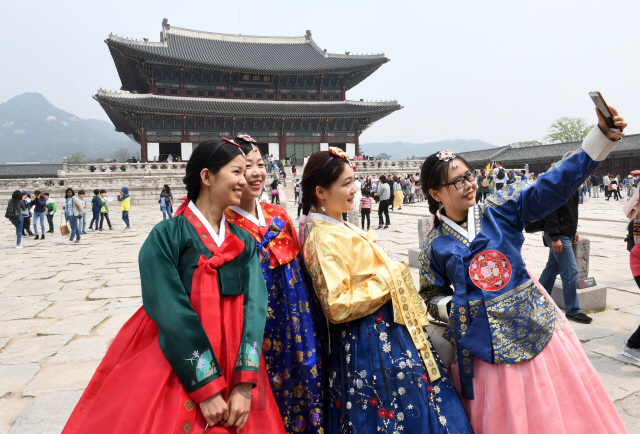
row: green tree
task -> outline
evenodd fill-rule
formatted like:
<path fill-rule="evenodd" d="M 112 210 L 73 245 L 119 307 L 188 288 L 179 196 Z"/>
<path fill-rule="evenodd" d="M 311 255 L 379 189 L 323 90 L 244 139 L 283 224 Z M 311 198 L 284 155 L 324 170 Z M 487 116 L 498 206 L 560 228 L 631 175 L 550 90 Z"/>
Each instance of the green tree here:
<path fill-rule="evenodd" d="M 68 162 L 73 163 L 81 163 L 86 157 L 86 155 L 82 152 L 75 152 L 69 157 L 68 158 Z"/>
<path fill-rule="evenodd" d="M 596 125 L 594 124 L 589 125 L 586 119 L 582 118 L 562 117 L 552 123 L 550 127 L 548 135 L 543 138 L 548 143 L 560 143 L 582 141 L 593 127 Z"/>
<path fill-rule="evenodd" d="M 533 141 L 525 141 L 513 143 L 511 145 L 512 148 L 520 148 L 525 147 L 538 146 L 543 145 L 543 143 L 536 140 L 531 140 Z"/>

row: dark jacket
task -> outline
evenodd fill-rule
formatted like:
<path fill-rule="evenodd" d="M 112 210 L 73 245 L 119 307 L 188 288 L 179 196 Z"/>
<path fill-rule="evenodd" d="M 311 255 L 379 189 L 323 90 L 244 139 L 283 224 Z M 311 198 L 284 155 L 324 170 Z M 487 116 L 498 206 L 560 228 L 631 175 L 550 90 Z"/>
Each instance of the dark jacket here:
<path fill-rule="evenodd" d="M 33 198 L 31 204 L 30 202 L 30 206 L 34 206 L 34 213 L 41 213 L 46 211 L 46 200 L 47 199 L 42 196 L 38 197 L 40 198 Z"/>
<path fill-rule="evenodd" d="M 577 234 L 578 215 L 579 194 L 576 192 L 569 200 L 566 204 L 546 216 L 544 220 L 544 229 L 552 238 L 560 235 L 564 235 L 569 237 L 573 237 Z"/>
<path fill-rule="evenodd" d="M 92 212 L 94 212 L 99 213 L 100 211 L 102 206 L 103 206 L 101 197 L 99 196 L 94 196 L 92 199 Z"/>

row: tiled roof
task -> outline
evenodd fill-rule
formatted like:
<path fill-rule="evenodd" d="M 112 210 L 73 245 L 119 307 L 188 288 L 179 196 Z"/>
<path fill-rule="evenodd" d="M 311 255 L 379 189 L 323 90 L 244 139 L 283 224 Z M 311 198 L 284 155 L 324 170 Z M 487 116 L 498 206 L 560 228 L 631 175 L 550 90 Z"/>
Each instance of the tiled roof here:
<path fill-rule="evenodd" d="M 132 56 L 200 67 L 219 67 L 232 71 L 286 73 L 347 72 L 371 68 L 389 61 L 384 54 L 366 55 L 336 54 L 328 53 L 317 46 L 311 37 L 311 32 L 307 31 L 306 37 L 265 37 L 234 35 L 196 31 L 171 26 L 164 20 L 162 29 L 160 42 L 141 41 L 110 35 L 106 42 L 110 47 L 114 47 Z"/>
<path fill-rule="evenodd" d="M 525 163 L 532 161 L 556 161 L 561 159 L 567 152 L 571 152 L 577 149 L 581 146 L 582 141 L 527 147 L 514 148 L 507 146 L 500 148 L 495 148 L 470 152 L 460 153 L 470 164 L 486 163 L 497 160 L 501 161 L 507 164 L 521 162 Z M 623 137 L 620 144 L 611 152 L 611 156 L 630 154 L 640 154 L 640 133 Z M 499 149 L 501 151 L 496 154 Z"/>
<path fill-rule="evenodd" d="M 333 102 L 295 102 L 242 100 L 226 99 L 160 96 L 148 94 L 134 94 L 111 92 L 101 90 L 93 97 L 98 101 L 109 105 L 117 109 L 148 113 L 198 114 L 203 115 L 266 117 L 357 117 L 384 116 L 403 107 L 397 101 L 377 102 L 343 101 Z"/>
<path fill-rule="evenodd" d="M 53 178 L 57 177 L 57 171 L 63 168 L 62 164 L 8 164 L 6 165 L 0 165 L 0 179 L 29 178 Z"/>

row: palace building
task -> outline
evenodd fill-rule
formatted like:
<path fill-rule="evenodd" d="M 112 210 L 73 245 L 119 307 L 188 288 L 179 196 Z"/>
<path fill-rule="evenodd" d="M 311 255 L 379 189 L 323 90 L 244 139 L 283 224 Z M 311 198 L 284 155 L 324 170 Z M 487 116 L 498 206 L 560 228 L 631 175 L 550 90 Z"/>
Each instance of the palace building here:
<path fill-rule="evenodd" d="M 298 163 L 306 155 L 335 146 L 342 148 L 352 157 L 359 154 L 359 136 L 370 125 L 402 107 L 396 101 L 374 102 L 346 100 L 346 92 L 368 77 L 389 60 L 384 54 L 367 55 L 333 54 L 317 46 L 308 30 L 303 37 L 270 37 L 234 35 L 205 32 L 173 27 L 164 19 L 159 42 L 141 41 L 110 35 L 106 41 L 122 83 L 121 92 L 99 91 L 94 97 L 101 105 L 118 131 L 125 133 L 140 143 L 142 161 L 165 161 L 169 154 L 188 160 L 194 147 L 204 141 L 248 133 L 257 140 L 263 153 L 273 154 L 277 158 L 295 155 Z"/>

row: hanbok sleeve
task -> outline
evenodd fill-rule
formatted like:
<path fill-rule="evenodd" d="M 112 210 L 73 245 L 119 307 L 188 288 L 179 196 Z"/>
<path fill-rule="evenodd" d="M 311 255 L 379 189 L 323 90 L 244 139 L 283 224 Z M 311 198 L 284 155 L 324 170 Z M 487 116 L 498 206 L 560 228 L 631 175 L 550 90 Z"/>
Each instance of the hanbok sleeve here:
<path fill-rule="evenodd" d="M 377 273 L 369 274 L 359 274 L 354 269 L 352 257 L 358 253 L 353 251 L 350 237 L 336 231 L 331 233 L 331 238 L 317 230 L 313 230 L 305 244 L 305 262 L 313 281 L 313 285 L 328 320 L 334 324 L 347 322 L 361 318 L 375 312 L 390 299 L 389 287 L 384 277 Z"/>
<path fill-rule="evenodd" d="M 245 231 L 241 237 L 247 247 L 249 254 L 244 271 L 244 320 L 242 338 L 234 376 L 234 383 L 248 382 L 258 385 L 258 371 L 262 346 L 262 342 L 267 314 L 268 295 L 265 281 L 254 240 Z"/>
<path fill-rule="evenodd" d="M 421 250 L 419 257 L 420 294 L 426 304 L 428 313 L 434 320 L 442 322 L 447 322 L 448 320 L 453 292 L 450 281 L 446 276 L 446 270 L 442 269 L 436 256 L 432 243 L 433 239 L 429 238 Z"/>
<path fill-rule="evenodd" d="M 199 403 L 227 387 L 211 345 L 199 318 L 192 307 L 187 293 L 178 273 L 178 261 L 181 250 L 180 242 L 184 237 L 178 224 L 160 224 L 152 230 L 139 252 L 139 264 L 141 280 L 143 305 L 147 314 L 158 326 L 159 344 L 167 360 L 190 397 Z M 202 369 L 201 363 L 209 363 L 209 371 Z M 206 375 L 198 374 L 206 371 Z"/>
<path fill-rule="evenodd" d="M 567 157 L 558 162 L 547 172 L 539 176 L 537 183 L 530 180 L 522 182 L 511 184 L 487 198 L 487 206 L 495 209 L 509 225 L 521 232 L 527 224 L 539 220 L 566 203 L 588 177 L 617 145 L 620 141 L 610 141 L 596 125 L 584 140 L 582 146 Z"/>

